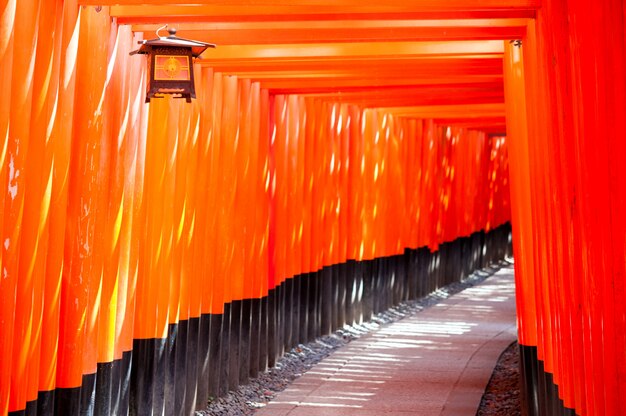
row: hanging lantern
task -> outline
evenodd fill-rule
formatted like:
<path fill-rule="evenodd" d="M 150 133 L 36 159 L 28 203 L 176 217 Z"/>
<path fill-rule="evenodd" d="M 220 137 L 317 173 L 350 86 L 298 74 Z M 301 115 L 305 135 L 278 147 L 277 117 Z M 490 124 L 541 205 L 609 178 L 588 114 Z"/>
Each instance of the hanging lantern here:
<path fill-rule="evenodd" d="M 191 98 L 196 98 L 195 92 L 193 68 L 193 58 L 197 58 L 208 48 L 216 48 L 213 44 L 180 38 L 176 37 L 176 29 L 170 28 L 168 32 L 170 36 L 155 39 L 139 41 L 140 49 L 130 52 L 130 55 L 139 54 L 148 55 L 148 77 L 146 97 L 146 102 L 150 102 L 150 98 L 160 98 L 165 94 L 170 94 L 177 98 L 185 98 L 187 102 L 191 102 Z M 157 37 L 159 31 L 168 25 L 157 30 Z"/>

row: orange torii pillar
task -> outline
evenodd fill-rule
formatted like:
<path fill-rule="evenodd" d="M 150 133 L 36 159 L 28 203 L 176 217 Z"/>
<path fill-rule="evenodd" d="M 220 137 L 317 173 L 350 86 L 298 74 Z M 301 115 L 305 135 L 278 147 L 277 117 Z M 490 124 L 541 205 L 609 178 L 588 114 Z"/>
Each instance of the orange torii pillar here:
<path fill-rule="evenodd" d="M 622 415 L 624 410 L 623 397 L 626 387 L 623 375 L 626 368 L 625 258 L 626 234 L 626 144 L 622 137 L 626 126 L 626 54 L 624 4 L 620 1 L 553 0 L 543 3 L 520 45 L 507 45 L 505 63 L 507 118 L 510 136 L 512 218 L 515 238 L 518 309 L 526 410 L 529 415 Z"/>

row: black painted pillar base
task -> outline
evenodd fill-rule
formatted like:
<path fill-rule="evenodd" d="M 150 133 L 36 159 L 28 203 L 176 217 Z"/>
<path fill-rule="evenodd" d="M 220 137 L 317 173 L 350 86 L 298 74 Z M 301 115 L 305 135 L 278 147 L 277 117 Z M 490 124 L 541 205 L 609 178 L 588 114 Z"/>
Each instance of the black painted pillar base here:
<path fill-rule="evenodd" d="M 537 358 L 537 347 L 520 345 L 520 368 L 522 399 L 522 414 L 526 416 L 575 416 L 575 410 L 565 407 L 563 401 L 559 398 L 558 391 L 558 386 L 554 384 L 552 374 L 545 371 L 543 362 Z"/>
<path fill-rule="evenodd" d="M 260 358 L 261 354 L 260 352 L 261 344 L 260 346 L 262 312 L 261 307 L 261 299 L 256 298 L 250 300 L 250 342 L 248 348 L 249 360 L 249 371 L 248 376 L 251 378 L 255 378 L 258 376 L 260 367 Z"/>
<path fill-rule="evenodd" d="M 239 387 L 240 369 L 240 339 L 241 331 L 242 309 L 242 300 L 234 300 L 231 304 L 231 311 L 229 345 L 229 370 L 228 385 L 229 391 L 234 391 Z"/>
<path fill-rule="evenodd" d="M 166 349 L 167 364 L 168 368 L 167 373 L 167 382 L 165 386 L 165 414 L 169 414 L 177 416 L 183 416 L 186 393 L 186 358 L 188 327 L 188 321 L 184 320 L 179 322 L 179 324 L 170 324 L 168 334 L 168 341 Z"/>
<path fill-rule="evenodd" d="M 320 300 L 321 282 L 321 274 L 319 271 L 310 273 L 307 278 L 308 282 L 308 308 L 307 331 L 307 342 L 311 342 L 321 335 L 321 304 Z"/>
<path fill-rule="evenodd" d="M 199 343 L 200 317 L 195 318 L 189 318 L 187 322 L 187 345 L 185 357 L 186 359 L 185 365 L 186 371 L 186 387 L 184 403 L 184 414 L 192 414 L 195 409 L 195 404 L 197 399 L 198 375 L 200 367 L 199 354 Z"/>
<path fill-rule="evenodd" d="M 345 318 L 345 323 L 348 325 L 353 325 L 355 321 L 355 306 L 357 302 L 357 289 L 355 260 L 348 260 L 345 266 L 345 308 L 344 312 Z"/>
<path fill-rule="evenodd" d="M 230 350 L 229 352 L 230 345 L 231 313 L 231 303 L 224 304 L 224 312 L 222 316 L 222 322 L 221 337 L 218 342 L 220 353 L 219 352 L 220 361 L 219 382 L 218 397 L 222 397 L 227 395 L 229 391 L 230 369 Z"/>
<path fill-rule="evenodd" d="M 268 367 L 269 345 L 268 337 L 269 317 L 269 305 L 268 296 L 264 296 L 260 301 L 260 313 L 261 313 L 259 333 L 259 364 L 258 371 L 261 372 L 265 371 Z"/>
<path fill-rule="evenodd" d="M 277 313 L 277 321 L 276 331 L 277 337 L 277 354 L 276 361 L 284 354 L 285 344 L 285 313 L 286 295 L 285 282 L 283 282 L 276 287 Z"/>
<path fill-rule="evenodd" d="M 332 270 L 328 267 L 324 267 L 319 273 L 318 275 L 321 279 L 321 292 L 320 299 L 321 309 L 320 318 L 321 316 L 320 327 L 321 335 L 328 335 L 331 333 L 332 325 L 332 306 L 333 301 L 332 278 Z"/>
<path fill-rule="evenodd" d="M 249 382 L 250 364 L 250 349 L 251 335 L 252 313 L 252 299 L 245 299 L 241 301 L 241 313 L 240 336 L 239 361 L 239 384 L 244 385 Z"/>
<path fill-rule="evenodd" d="M 374 281 L 375 283 L 374 274 L 374 260 L 369 260 L 362 263 L 363 267 L 363 272 L 362 276 L 363 281 L 362 304 L 362 309 L 361 322 L 367 322 L 371 320 L 373 314 L 374 304 Z"/>
<path fill-rule="evenodd" d="M 219 391 L 221 367 L 221 359 L 220 344 L 222 329 L 223 314 L 211 314 L 210 316 L 209 333 L 209 346 L 208 369 L 208 388 L 207 399 L 211 398 L 215 398 L 219 396 Z"/>
<path fill-rule="evenodd" d="M 219 340 L 220 358 L 221 363 L 220 364 L 219 385 L 218 396 L 223 397 L 227 395 L 229 391 L 230 369 L 230 340 L 231 318 L 231 303 L 224 304 L 224 312 L 222 318 L 222 322 L 221 339 Z"/>
<path fill-rule="evenodd" d="M 309 313 L 309 299 L 310 273 L 299 275 L 298 279 L 300 280 L 299 312 L 298 343 L 301 344 L 306 343 L 308 338 L 308 328 L 310 324 Z"/>
<path fill-rule="evenodd" d="M 210 320 L 211 318 L 209 314 L 202 314 L 199 319 L 198 348 L 197 390 L 195 408 L 201 408 L 206 405 L 208 399 L 209 381 L 209 360 Z"/>
<path fill-rule="evenodd" d="M 122 354 L 121 366 L 120 389 L 119 410 L 119 414 L 125 415 L 129 413 L 130 400 L 131 378 L 131 372 L 133 360 L 134 352 L 132 351 L 127 351 Z"/>
<path fill-rule="evenodd" d="M 41 415 L 46 416 L 54 414 L 54 410 L 55 392 L 54 390 L 50 391 L 41 391 L 38 393 L 37 404 L 37 415 Z"/>
<path fill-rule="evenodd" d="M 97 364 L 96 382 L 95 407 L 94 412 L 94 416 L 107 416 L 112 414 L 112 402 L 116 399 L 113 397 L 114 371 L 114 362 L 110 362 L 106 363 L 101 363 Z"/>
<path fill-rule="evenodd" d="M 267 298 L 267 364 L 270 368 L 274 366 L 278 358 L 278 351 L 277 342 L 278 338 L 277 331 L 277 290 L 275 288 L 269 290 Z"/>

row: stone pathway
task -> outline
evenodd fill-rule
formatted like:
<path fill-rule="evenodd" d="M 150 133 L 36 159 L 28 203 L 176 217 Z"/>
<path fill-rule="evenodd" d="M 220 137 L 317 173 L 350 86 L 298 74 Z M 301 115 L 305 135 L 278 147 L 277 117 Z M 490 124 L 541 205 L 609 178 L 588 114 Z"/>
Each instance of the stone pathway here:
<path fill-rule="evenodd" d="M 293 383 L 264 408 L 254 414 L 261 416 L 302 416 L 317 415 L 376 416 L 380 415 L 395 416 L 421 415 L 475 416 L 483 393 L 499 356 L 506 347 L 516 339 L 514 284 L 513 266 L 502 269 L 485 281 L 398 322 L 391 324 L 350 343 L 322 361 Z"/>

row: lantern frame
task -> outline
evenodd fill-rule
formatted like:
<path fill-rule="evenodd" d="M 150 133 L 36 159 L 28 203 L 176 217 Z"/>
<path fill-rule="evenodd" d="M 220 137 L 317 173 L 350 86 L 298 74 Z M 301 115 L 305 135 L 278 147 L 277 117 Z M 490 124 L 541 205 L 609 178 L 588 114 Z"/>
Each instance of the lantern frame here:
<path fill-rule="evenodd" d="M 193 67 L 193 58 L 198 58 L 207 48 L 215 48 L 217 45 L 177 37 L 175 28 L 168 29 L 169 36 L 154 39 L 138 41 L 141 46 L 138 50 L 132 51 L 130 55 L 140 54 L 148 55 L 147 65 L 148 73 L 146 85 L 146 104 L 153 98 L 161 98 L 165 95 L 172 95 L 176 98 L 185 98 L 189 104 L 192 98 L 196 98 Z M 164 29 L 167 25 L 159 29 Z"/>

